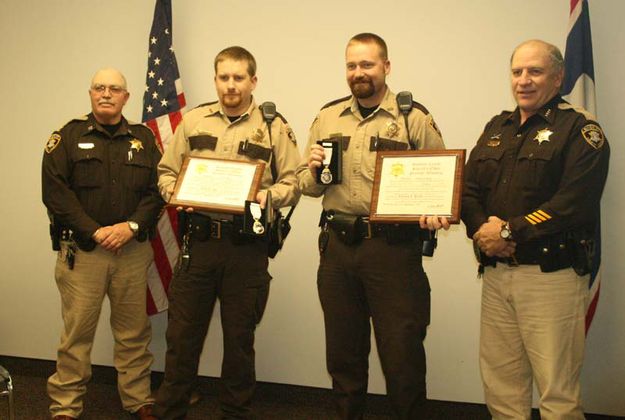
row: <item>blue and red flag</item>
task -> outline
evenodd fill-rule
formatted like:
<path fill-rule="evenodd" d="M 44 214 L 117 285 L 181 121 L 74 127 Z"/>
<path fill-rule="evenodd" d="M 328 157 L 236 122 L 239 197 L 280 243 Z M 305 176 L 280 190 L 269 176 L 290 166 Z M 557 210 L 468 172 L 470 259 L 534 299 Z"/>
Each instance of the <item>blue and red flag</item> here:
<path fill-rule="evenodd" d="M 563 84 L 561 88 L 561 94 L 571 104 L 582 107 L 596 116 L 595 84 L 591 34 L 588 4 L 587 0 L 570 0 L 569 32 L 567 37 L 565 55 L 565 71 Z M 597 306 L 599 296 L 601 275 L 600 269 L 601 261 L 601 227 L 599 221 L 595 234 L 595 252 L 591 270 L 589 303 L 586 315 L 586 332 L 590 328 Z M 600 214 L 597 214 L 597 220 L 600 221 Z"/>
<path fill-rule="evenodd" d="M 143 103 L 143 122 L 152 129 L 160 146 L 163 151 L 168 147 L 176 128 L 182 119 L 186 104 L 172 42 L 172 11 L 171 0 L 156 0 L 153 22 L 149 39 L 147 75 Z M 178 256 L 180 247 L 177 238 L 177 219 L 175 209 L 168 208 L 161 216 L 158 222 L 156 239 L 151 240 L 155 258 L 148 270 L 148 287 L 147 312 L 152 315 L 168 308 L 167 292 Z"/>

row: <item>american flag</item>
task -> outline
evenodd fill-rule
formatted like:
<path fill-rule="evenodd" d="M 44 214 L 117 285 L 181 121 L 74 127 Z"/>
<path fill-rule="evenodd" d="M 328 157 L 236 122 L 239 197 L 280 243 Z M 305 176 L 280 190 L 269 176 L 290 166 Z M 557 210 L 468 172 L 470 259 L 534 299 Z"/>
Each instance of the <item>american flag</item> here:
<path fill-rule="evenodd" d="M 583 107 L 591 113 L 596 115 L 594 72 L 588 0 L 570 0 L 569 32 L 566 40 L 565 60 L 565 73 L 561 93 L 565 99 L 574 105 Z M 601 274 L 600 270 L 601 258 L 601 228 L 599 222 L 595 234 L 595 242 L 596 250 L 591 269 L 590 288 L 590 297 L 586 315 L 586 332 L 590 328 L 596 309 L 599 297 Z M 599 213 L 596 220 L 600 220 Z"/>
<path fill-rule="evenodd" d="M 185 110 L 185 100 L 172 42 L 172 11 L 171 0 L 156 0 L 154 15 L 149 41 L 146 83 L 143 101 L 143 112 L 142 121 L 152 129 L 162 150 L 166 149 Z M 178 255 L 180 246 L 177 239 L 177 219 L 175 209 L 168 208 L 161 216 L 158 222 L 156 238 L 151 241 L 154 252 L 154 259 L 148 270 L 148 285 L 147 312 L 151 315 L 168 309 L 167 292 Z"/>

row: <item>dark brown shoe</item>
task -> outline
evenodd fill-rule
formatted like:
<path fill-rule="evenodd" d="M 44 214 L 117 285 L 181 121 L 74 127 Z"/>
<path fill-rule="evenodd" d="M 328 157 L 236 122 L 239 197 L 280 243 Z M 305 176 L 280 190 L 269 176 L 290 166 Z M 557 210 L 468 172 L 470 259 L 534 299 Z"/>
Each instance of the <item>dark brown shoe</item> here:
<path fill-rule="evenodd" d="M 53 420 L 77 420 L 76 418 L 66 415 L 57 415 L 53 417 Z"/>
<path fill-rule="evenodd" d="M 152 406 L 150 403 L 149 405 L 145 405 L 140 408 L 136 412 L 132 413 L 133 418 L 141 420 L 154 420 L 157 418 L 153 416 L 152 415 Z"/>

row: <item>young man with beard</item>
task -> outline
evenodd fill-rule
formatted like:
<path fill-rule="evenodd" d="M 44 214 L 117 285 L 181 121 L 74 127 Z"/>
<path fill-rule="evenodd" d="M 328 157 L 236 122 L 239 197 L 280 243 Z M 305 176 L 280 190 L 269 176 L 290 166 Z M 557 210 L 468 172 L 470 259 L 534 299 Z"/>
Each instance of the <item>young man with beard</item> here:
<path fill-rule="evenodd" d="M 598 225 L 599 204 L 608 171 L 609 147 L 602 130 L 592 115 L 565 102 L 558 93 L 563 79 L 563 58 L 558 48 L 539 39 L 522 43 L 514 50 L 511 60 L 511 87 L 517 106 L 514 111 L 505 111 L 491 119 L 470 155 L 466 168 L 462 212 L 468 235 L 480 250 L 483 276 L 480 340 L 480 364 L 486 402 L 493 419 L 531 419 L 533 382 L 538 388 L 540 414 L 543 419 L 583 419 L 579 380 L 584 354 L 586 309 L 590 264 L 592 260 L 594 232 Z"/>
<path fill-rule="evenodd" d="M 394 95 L 384 81 L 390 70 L 386 44 L 377 34 L 363 33 L 353 37 L 346 47 L 346 76 L 352 95 L 331 102 L 323 107 L 312 124 L 306 155 L 297 170 L 298 180 L 304 194 L 315 197 L 323 196 L 322 231 L 319 238 L 320 262 L 318 273 L 318 290 L 325 320 L 327 368 L 332 378 L 338 413 L 341 419 L 361 419 L 364 412 L 368 381 L 368 360 L 370 349 L 370 321 L 372 321 L 388 394 L 396 417 L 402 419 L 417 419 L 423 417 L 426 398 L 424 341 L 430 316 L 430 286 L 422 265 L 420 228 L 433 230 L 450 227 L 446 219 L 435 217 L 421 218 L 420 225 L 390 225 L 369 223 L 368 217 L 370 206 L 377 150 L 444 149 L 444 143 L 431 115 L 422 105 L 414 102 L 408 116 L 407 131 Z M 342 153 L 342 182 L 337 184 L 317 183 L 318 172 L 327 166 L 327 154 L 318 140 L 337 141 L 339 145 L 336 153 Z M 338 220 L 348 221 L 339 226 Z"/>
<path fill-rule="evenodd" d="M 268 250 L 266 241 L 241 234 L 241 216 L 192 210 L 188 215 L 188 263 L 178 265 L 170 287 L 169 321 L 166 336 L 168 345 L 164 380 L 158 392 L 154 415 L 161 419 L 178 419 L 186 416 L 190 394 L 196 379 L 200 356 L 215 303 L 219 298 L 223 338 L 223 357 L 219 396 L 223 418 L 253 418 L 251 403 L 255 387 L 255 368 L 254 335 L 256 326 L 261 320 L 269 294 Z M 280 114 L 269 125 L 251 95 L 257 84 L 256 60 L 246 49 L 234 46 L 221 51 L 215 58 L 215 86 L 219 100 L 202 105 L 185 114 L 159 165 L 159 187 L 164 198 L 169 201 L 185 156 L 216 158 L 266 163 L 256 200 L 264 207 L 270 190 L 273 208 L 296 205 L 300 195 L 295 175 L 299 154 L 293 132 Z"/>
<path fill-rule="evenodd" d="M 114 340 L 114 363 L 118 373 L 118 388 L 123 407 L 139 419 L 148 418 L 153 400 L 150 394 L 150 369 L 153 359 L 148 347 L 151 337 L 150 323 L 146 312 L 147 270 L 153 258 L 152 249 L 147 239 L 155 224 L 163 202 L 158 192 L 156 171 L 161 155 L 150 129 L 140 124 L 131 123 L 123 117 L 122 110 L 129 97 L 124 76 L 115 69 L 103 69 L 94 74 L 89 91 L 92 110 L 90 114 L 74 119 L 52 134 L 46 145 L 43 159 L 42 180 L 43 200 L 53 220 L 53 239 L 59 249 L 55 275 L 61 297 L 64 328 L 57 354 L 57 371 L 48 380 L 47 390 L 52 402 L 49 410 L 55 420 L 78 419 L 83 411 L 83 399 L 91 373 L 90 354 L 103 299 L 108 296 L 111 307 L 111 324 Z"/>

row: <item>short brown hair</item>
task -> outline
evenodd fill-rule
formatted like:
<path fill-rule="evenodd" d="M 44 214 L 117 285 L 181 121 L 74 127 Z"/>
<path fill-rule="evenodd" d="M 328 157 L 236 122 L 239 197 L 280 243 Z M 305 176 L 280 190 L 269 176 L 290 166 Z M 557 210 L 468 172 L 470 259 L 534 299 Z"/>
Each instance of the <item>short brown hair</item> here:
<path fill-rule="evenodd" d="M 355 42 L 366 43 L 373 43 L 379 46 L 380 50 L 380 55 L 383 60 L 388 60 L 388 49 L 386 44 L 384 40 L 379 36 L 373 33 L 361 33 L 354 36 L 349 40 L 348 45 Z"/>
<path fill-rule="evenodd" d="M 218 63 L 227 59 L 238 61 L 245 61 L 249 64 L 247 70 L 250 77 L 255 76 L 256 72 L 256 61 L 253 55 L 249 51 L 242 47 L 238 46 L 233 46 L 226 48 L 217 54 L 214 61 L 214 68 L 216 73 Z"/>

